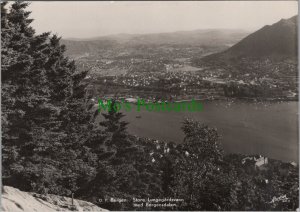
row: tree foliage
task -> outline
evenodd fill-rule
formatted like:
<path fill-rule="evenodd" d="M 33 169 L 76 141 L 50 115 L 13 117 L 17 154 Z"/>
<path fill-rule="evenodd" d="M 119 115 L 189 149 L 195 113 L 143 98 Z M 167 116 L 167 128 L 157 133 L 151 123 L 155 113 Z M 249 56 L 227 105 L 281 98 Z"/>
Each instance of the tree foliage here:
<path fill-rule="evenodd" d="M 80 145 L 85 145 L 87 132 L 91 116 L 86 111 L 87 105 L 84 86 L 81 82 L 87 72 L 76 71 L 74 62 L 64 56 L 65 47 L 59 43 L 60 38 L 49 33 L 44 33 L 36 36 L 34 29 L 29 25 L 33 20 L 29 18 L 30 13 L 25 10 L 29 3 L 19 2 L 13 3 L 8 11 L 5 7 L 6 3 L 1 3 L 1 16 L 2 28 L 1 32 L 2 56 L 1 70 L 2 74 L 2 120 L 3 168 L 4 182 L 18 187 L 24 190 L 65 194 L 69 194 L 77 189 L 76 182 L 81 177 L 79 173 L 74 174 L 74 171 L 81 172 L 89 167 L 88 163 L 82 160 L 83 150 Z"/>

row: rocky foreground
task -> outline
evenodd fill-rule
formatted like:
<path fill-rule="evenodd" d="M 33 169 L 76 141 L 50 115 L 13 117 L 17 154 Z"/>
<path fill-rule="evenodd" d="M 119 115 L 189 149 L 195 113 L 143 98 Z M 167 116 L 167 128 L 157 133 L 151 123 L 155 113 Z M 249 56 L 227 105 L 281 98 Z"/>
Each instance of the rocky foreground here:
<path fill-rule="evenodd" d="M 107 210 L 100 208 L 92 203 L 80 200 L 74 199 L 73 204 L 71 198 L 55 195 L 43 195 L 34 193 L 19 191 L 21 190 L 8 186 L 4 186 L 2 192 L 1 211 L 10 212 L 31 212 L 35 211 L 40 212 L 63 211 L 107 211 Z"/>

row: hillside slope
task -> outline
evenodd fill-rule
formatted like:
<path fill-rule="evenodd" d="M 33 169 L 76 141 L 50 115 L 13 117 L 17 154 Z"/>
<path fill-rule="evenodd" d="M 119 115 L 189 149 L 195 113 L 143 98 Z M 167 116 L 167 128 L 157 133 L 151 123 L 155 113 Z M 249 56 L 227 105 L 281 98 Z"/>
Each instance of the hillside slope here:
<path fill-rule="evenodd" d="M 10 212 L 30 212 L 35 211 L 40 212 L 63 211 L 71 211 L 69 210 L 78 211 L 107 211 L 91 203 L 85 201 L 79 200 L 74 199 L 74 204 L 72 207 L 71 198 L 64 197 L 55 195 L 43 195 L 32 193 L 27 192 L 23 192 L 18 189 L 8 186 L 4 186 L 2 192 L 1 207 L 1 211 Z"/>
<path fill-rule="evenodd" d="M 297 37 L 297 16 L 287 19 L 282 19 L 278 22 L 272 25 L 267 25 L 255 32 L 249 35 L 233 46 L 227 50 L 223 52 L 207 56 L 205 59 L 214 59 L 221 58 L 226 59 L 230 58 L 245 57 L 257 58 L 262 57 L 284 57 L 293 58 L 297 56 L 297 50 L 298 46 Z"/>

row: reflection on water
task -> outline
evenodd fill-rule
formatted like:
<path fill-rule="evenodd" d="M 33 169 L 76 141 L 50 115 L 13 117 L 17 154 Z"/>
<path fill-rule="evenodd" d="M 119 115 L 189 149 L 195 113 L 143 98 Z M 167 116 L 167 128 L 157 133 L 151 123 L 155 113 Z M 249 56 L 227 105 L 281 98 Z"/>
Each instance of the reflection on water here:
<path fill-rule="evenodd" d="M 181 130 L 181 124 L 185 117 L 189 117 L 207 124 L 212 127 L 217 127 L 218 131 L 221 136 L 221 141 L 225 151 L 229 153 L 260 154 L 276 159 L 287 161 L 298 161 L 298 102 L 263 102 L 257 103 L 242 101 L 203 101 L 203 112 L 149 112 L 145 111 L 137 112 L 135 108 L 130 112 L 123 112 L 127 115 L 124 119 L 130 122 L 128 127 L 130 132 L 139 136 L 147 137 L 167 141 L 172 141 L 178 143 L 182 142 L 184 136 Z"/>

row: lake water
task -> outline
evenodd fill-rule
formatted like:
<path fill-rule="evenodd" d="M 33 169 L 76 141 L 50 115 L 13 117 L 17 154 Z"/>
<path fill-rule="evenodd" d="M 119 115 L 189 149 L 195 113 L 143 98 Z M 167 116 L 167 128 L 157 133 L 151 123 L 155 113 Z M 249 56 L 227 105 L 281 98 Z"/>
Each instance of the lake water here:
<path fill-rule="evenodd" d="M 183 142 L 184 135 L 181 129 L 182 123 L 185 117 L 192 118 L 212 127 L 216 127 L 221 137 L 221 142 L 225 152 L 230 153 L 257 154 L 261 154 L 268 157 L 285 161 L 298 161 L 298 102 L 269 102 L 257 103 L 239 100 L 232 102 L 220 100 L 218 101 L 202 101 L 203 107 L 203 112 L 150 112 L 143 110 L 138 113 L 134 107 L 131 112 L 124 112 L 127 116 L 123 119 L 130 122 L 128 128 L 130 132 L 139 136 L 152 138 L 165 141 L 172 141 L 176 143 Z M 135 118 L 140 115 L 142 118 Z"/>

